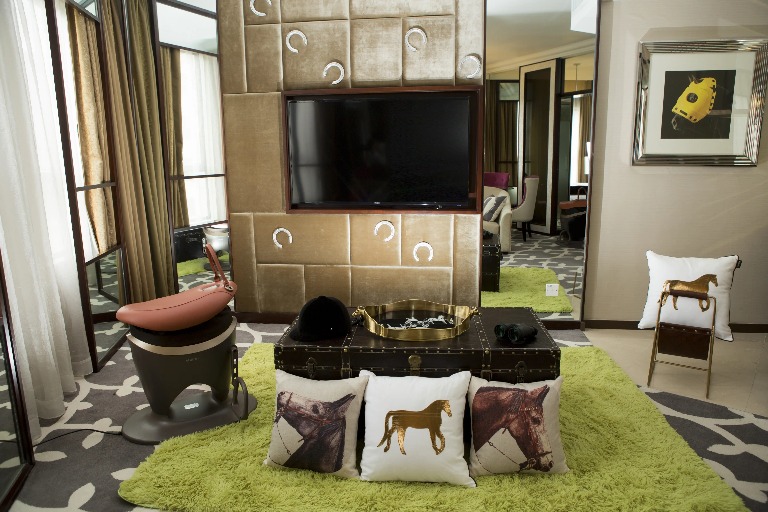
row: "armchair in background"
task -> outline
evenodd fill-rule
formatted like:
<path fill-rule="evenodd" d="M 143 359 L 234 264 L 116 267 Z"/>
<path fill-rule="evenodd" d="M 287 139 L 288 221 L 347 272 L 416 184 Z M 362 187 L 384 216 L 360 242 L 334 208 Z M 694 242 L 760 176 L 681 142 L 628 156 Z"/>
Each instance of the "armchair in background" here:
<path fill-rule="evenodd" d="M 539 176 L 529 176 L 524 178 L 523 194 L 523 198 L 519 205 L 510 211 L 510 222 L 518 222 L 522 223 L 523 241 L 526 241 L 526 232 L 530 235 L 532 235 L 530 224 L 533 218 L 539 182 Z"/>
<path fill-rule="evenodd" d="M 483 186 L 483 199 L 490 197 L 506 197 L 506 201 L 503 203 L 501 211 L 495 221 L 489 221 L 483 220 L 483 229 L 499 236 L 499 240 L 502 252 L 511 252 L 511 234 L 512 220 L 511 215 L 512 211 L 510 199 L 509 195 L 506 189 L 488 186 Z"/>

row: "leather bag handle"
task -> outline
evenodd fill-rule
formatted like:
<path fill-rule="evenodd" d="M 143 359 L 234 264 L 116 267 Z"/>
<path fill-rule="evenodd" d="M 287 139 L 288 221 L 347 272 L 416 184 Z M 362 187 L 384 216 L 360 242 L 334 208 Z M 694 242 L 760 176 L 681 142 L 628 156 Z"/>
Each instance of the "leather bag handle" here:
<path fill-rule="evenodd" d="M 222 281 L 224 285 L 227 289 L 231 288 L 230 284 L 226 277 L 216 253 L 210 244 L 206 243 L 205 246 L 205 252 L 211 266 L 211 268 L 214 273 L 214 281 L 218 283 L 218 282 Z"/>

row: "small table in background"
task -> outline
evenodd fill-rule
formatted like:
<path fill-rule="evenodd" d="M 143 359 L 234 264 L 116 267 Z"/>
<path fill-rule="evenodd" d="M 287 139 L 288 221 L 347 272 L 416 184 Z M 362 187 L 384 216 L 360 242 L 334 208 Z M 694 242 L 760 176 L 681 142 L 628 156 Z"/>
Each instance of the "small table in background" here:
<path fill-rule="evenodd" d="M 491 238 L 483 238 L 482 243 L 481 274 L 482 272 L 481 285 L 481 291 L 493 291 L 498 292 L 500 284 L 500 267 L 502 254 L 500 245 L 499 236 L 494 234 Z"/>

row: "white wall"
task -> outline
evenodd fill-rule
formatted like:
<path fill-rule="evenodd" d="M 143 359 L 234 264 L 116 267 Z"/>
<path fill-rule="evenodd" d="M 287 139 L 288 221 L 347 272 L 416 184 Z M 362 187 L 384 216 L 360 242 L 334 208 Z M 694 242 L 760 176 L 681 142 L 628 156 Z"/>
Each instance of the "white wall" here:
<path fill-rule="evenodd" d="M 746 34 L 754 34 L 754 25 L 768 26 L 768 2 L 760 0 L 615 0 L 602 3 L 602 12 L 599 57 L 594 172 L 592 178 L 592 203 L 585 310 L 585 320 L 639 320 L 645 301 L 648 282 L 646 250 L 673 256 L 715 257 L 737 253 L 745 262 L 736 272 L 732 294 L 731 323 L 768 323 L 768 121 L 764 120 L 757 167 L 655 167 L 630 165 L 634 123 L 638 43 L 649 30 L 666 27 L 696 26 L 703 27 L 740 27 Z"/>

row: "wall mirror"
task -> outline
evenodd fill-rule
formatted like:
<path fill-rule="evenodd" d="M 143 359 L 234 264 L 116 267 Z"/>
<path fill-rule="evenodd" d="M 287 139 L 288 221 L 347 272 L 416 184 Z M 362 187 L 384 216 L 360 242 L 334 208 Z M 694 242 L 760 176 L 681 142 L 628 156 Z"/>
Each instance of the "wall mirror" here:
<path fill-rule="evenodd" d="M 60 58 L 60 67 L 54 75 L 62 82 L 64 97 L 59 106 L 59 115 L 67 119 L 69 132 L 62 137 L 65 148 L 68 191 L 72 223 L 76 241 L 74 249 L 77 262 L 83 312 L 94 372 L 98 371 L 124 341 L 128 327 L 116 321 L 115 312 L 131 298 L 122 264 L 123 256 L 122 234 L 117 209 L 119 189 L 116 177 L 111 125 L 112 107 L 109 100 L 107 74 L 103 66 L 104 52 L 100 0 L 67 0 L 63 9 L 56 9 L 56 22 L 51 31 L 56 37 L 52 43 Z"/>
<path fill-rule="evenodd" d="M 7 307 L 7 297 L 2 266 L 2 257 L 0 257 L 0 344 L 2 344 L 0 373 L 0 510 L 8 510 L 30 471 L 34 462 L 32 450 L 32 442 L 28 427 L 25 409 L 20 387 L 20 382 L 16 366 L 12 324 Z"/>
<path fill-rule="evenodd" d="M 211 280 L 210 268 L 201 248 L 209 242 L 215 249 L 225 271 L 229 269 L 229 234 L 227 217 L 222 138 L 221 99 L 219 84 L 217 26 L 214 0 L 179 1 L 156 0 L 157 41 L 160 57 L 158 66 L 163 93 L 160 97 L 161 107 L 165 117 L 165 145 L 168 155 L 167 176 L 171 216 L 173 224 L 173 245 L 178 289 L 182 290 Z"/>
<path fill-rule="evenodd" d="M 585 246 L 584 238 L 591 159 L 592 104 L 599 9 L 599 0 L 542 0 L 538 2 L 510 2 L 503 0 L 488 0 L 486 15 L 486 114 L 484 171 L 510 173 L 509 192 L 513 205 L 521 202 L 524 196 L 523 181 L 525 176 L 539 176 L 532 227 L 533 235 L 524 242 L 519 231 L 521 224 L 513 225 L 512 251 L 504 257 L 502 265 L 515 267 L 530 266 L 552 269 L 573 308 L 570 312 L 537 312 L 547 324 L 567 328 L 578 327 L 581 319 Z"/>

